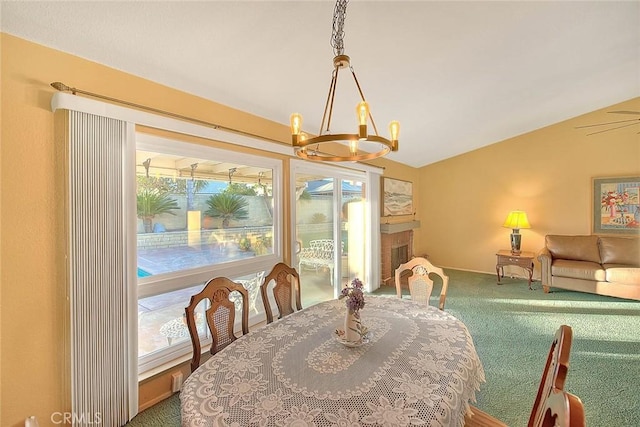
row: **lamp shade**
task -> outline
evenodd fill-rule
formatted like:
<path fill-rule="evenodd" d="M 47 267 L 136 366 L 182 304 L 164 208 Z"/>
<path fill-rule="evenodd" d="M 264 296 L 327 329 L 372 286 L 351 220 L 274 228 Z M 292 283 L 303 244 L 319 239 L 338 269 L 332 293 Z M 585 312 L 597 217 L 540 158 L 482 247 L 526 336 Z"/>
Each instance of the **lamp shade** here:
<path fill-rule="evenodd" d="M 523 211 L 511 211 L 508 215 L 502 227 L 508 228 L 515 229 L 526 229 L 531 228 L 526 213 Z"/>

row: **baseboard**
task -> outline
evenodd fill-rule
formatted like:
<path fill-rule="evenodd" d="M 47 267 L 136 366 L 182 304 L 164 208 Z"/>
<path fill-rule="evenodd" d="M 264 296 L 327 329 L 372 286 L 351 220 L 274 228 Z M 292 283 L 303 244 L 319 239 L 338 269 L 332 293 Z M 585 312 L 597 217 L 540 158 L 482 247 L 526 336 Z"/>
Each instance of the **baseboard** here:
<path fill-rule="evenodd" d="M 495 271 L 491 272 L 476 270 L 457 267 L 443 266 L 439 265 L 438 267 L 445 269 L 454 270 L 477 273 L 484 274 L 492 275 L 496 275 Z"/>
<path fill-rule="evenodd" d="M 461 268 L 457 267 L 439 266 L 444 269 L 456 270 L 475 273 L 486 274 L 496 276 L 496 272 L 494 271 L 490 272 L 470 269 Z M 504 277 L 511 277 L 519 279 L 528 280 L 528 277 L 512 274 L 511 274 Z M 534 269 L 534 274 L 532 278 L 532 282 L 540 282 L 540 277 L 536 275 Z"/>
<path fill-rule="evenodd" d="M 157 396 L 151 400 L 150 400 L 139 406 L 139 412 L 141 412 L 174 395 L 176 393 L 169 391 Z"/>

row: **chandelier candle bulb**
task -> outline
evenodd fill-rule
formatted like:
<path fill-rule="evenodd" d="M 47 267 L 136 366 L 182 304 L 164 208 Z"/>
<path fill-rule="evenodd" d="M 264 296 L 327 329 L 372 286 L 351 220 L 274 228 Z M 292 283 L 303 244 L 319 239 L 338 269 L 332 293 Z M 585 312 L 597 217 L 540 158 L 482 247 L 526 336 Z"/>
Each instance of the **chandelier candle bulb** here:
<path fill-rule="evenodd" d="M 362 101 L 357 105 L 356 110 L 358 118 L 359 124 L 359 139 L 364 140 L 367 138 L 367 119 L 369 115 L 369 107 L 366 102 Z M 353 154 L 357 154 L 357 149 L 353 153 Z"/>
<path fill-rule="evenodd" d="M 397 144 L 398 139 L 399 137 L 400 125 L 398 121 L 394 120 L 395 121 L 391 121 L 389 125 L 389 129 L 391 137 L 391 141 Z"/>
<path fill-rule="evenodd" d="M 353 140 L 349 142 L 349 149 L 351 154 L 353 155 L 357 155 L 358 149 L 358 144 L 357 140 Z"/>
<path fill-rule="evenodd" d="M 301 133 L 302 126 L 303 120 L 302 115 L 298 113 L 293 113 L 290 118 L 290 121 L 291 131 L 293 139 L 293 143 L 296 144 Z"/>

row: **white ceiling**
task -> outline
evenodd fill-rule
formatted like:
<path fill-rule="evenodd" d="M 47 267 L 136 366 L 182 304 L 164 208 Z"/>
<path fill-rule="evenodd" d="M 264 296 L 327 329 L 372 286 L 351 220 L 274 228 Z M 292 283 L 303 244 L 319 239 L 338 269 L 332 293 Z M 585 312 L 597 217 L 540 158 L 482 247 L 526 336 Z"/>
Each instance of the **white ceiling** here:
<path fill-rule="evenodd" d="M 354 1 L 347 8 L 344 43 L 381 134 L 387 136 L 387 123 L 395 119 L 401 121 L 400 150 L 388 157 L 416 168 L 613 104 L 640 96 L 640 1 L 550 2 Z M 292 111 L 304 114 L 306 131 L 317 133 L 329 85 L 333 54 L 330 44 L 334 1 L 243 1 L 15 2 L 1 1 L 1 31 L 95 61 L 287 125 Z M 332 131 L 356 132 L 355 97 L 349 75 L 341 71 Z M 74 87 L 64 75 L 55 79 Z"/>

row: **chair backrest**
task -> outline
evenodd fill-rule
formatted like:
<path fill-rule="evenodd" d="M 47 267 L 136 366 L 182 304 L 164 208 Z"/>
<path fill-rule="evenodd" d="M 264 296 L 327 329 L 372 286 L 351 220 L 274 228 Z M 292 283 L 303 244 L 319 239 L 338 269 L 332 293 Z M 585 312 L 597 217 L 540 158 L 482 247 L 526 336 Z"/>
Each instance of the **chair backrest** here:
<path fill-rule="evenodd" d="M 585 427 L 586 423 L 583 404 L 581 400 L 576 396 L 563 390 L 553 389 L 542 406 L 540 422 L 535 427 Z"/>
<path fill-rule="evenodd" d="M 293 295 L 295 292 L 295 302 L 297 311 L 302 309 L 300 287 L 300 280 L 298 272 L 293 268 L 284 263 L 277 263 L 265 278 L 261 286 L 261 294 L 268 324 L 273 322 L 273 315 L 269 301 L 267 289 L 272 281 L 276 283 L 273 288 L 273 293 L 279 312 L 278 319 L 294 312 L 293 303 Z"/>
<path fill-rule="evenodd" d="M 541 426 L 545 412 L 545 402 L 554 390 L 563 392 L 569 365 L 569 359 L 572 341 L 572 330 L 570 326 L 565 325 L 561 325 L 555 335 L 548 354 L 541 380 L 528 423 L 528 427 L 536 427 Z"/>
<path fill-rule="evenodd" d="M 585 427 L 586 424 L 583 405 L 578 397 L 564 390 L 564 384 L 567 376 L 572 338 L 572 329 L 566 325 L 561 325 L 557 331 L 549 351 L 542 377 L 530 416 L 527 427 Z M 472 406 L 472 415 L 465 415 L 465 427 L 507 427 L 503 422 Z"/>
<path fill-rule="evenodd" d="M 442 286 L 438 308 L 444 310 L 449 277 L 444 272 L 442 268 L 436 267 L 426 259 L 421 257 L 416 257 L 401 265 L 395 270 L 395 280 L 396 290 L 398 298 L 402 298 L 401 276 L 404 271 L 409 270 L 413 273 L 408 278 L 409 291 L 412 299 L 424 303 L 428 305 L 433 288 L 433 282 L 428 275 L 433 274 L 441 277 L 442 281 Z"/>
<path fill-rule="evenodd" d="M 242 335 L 249 333 L 248 320 L 249 303 L 247 290 L 241 285 L 225 277 L 217 277 L 207 282 L 202 291 L 191 297 L 189 305 L 185 308 L 186 320 L 193 347 L 193 354 L 191 364 L 191 372 L 195 371 L 200 364 L 201 346 L 196 321 L 196 308 L 201 301 L 208 300 L 209 306 L 205 312 L 206 323 L 211 334 L 212 342 L 210 353 L 214 354 L 235 340 L 234 328 L 235 318 L 235 306 L 228 296 L 236 290 L 241 295 L 242 305 Z"/>

